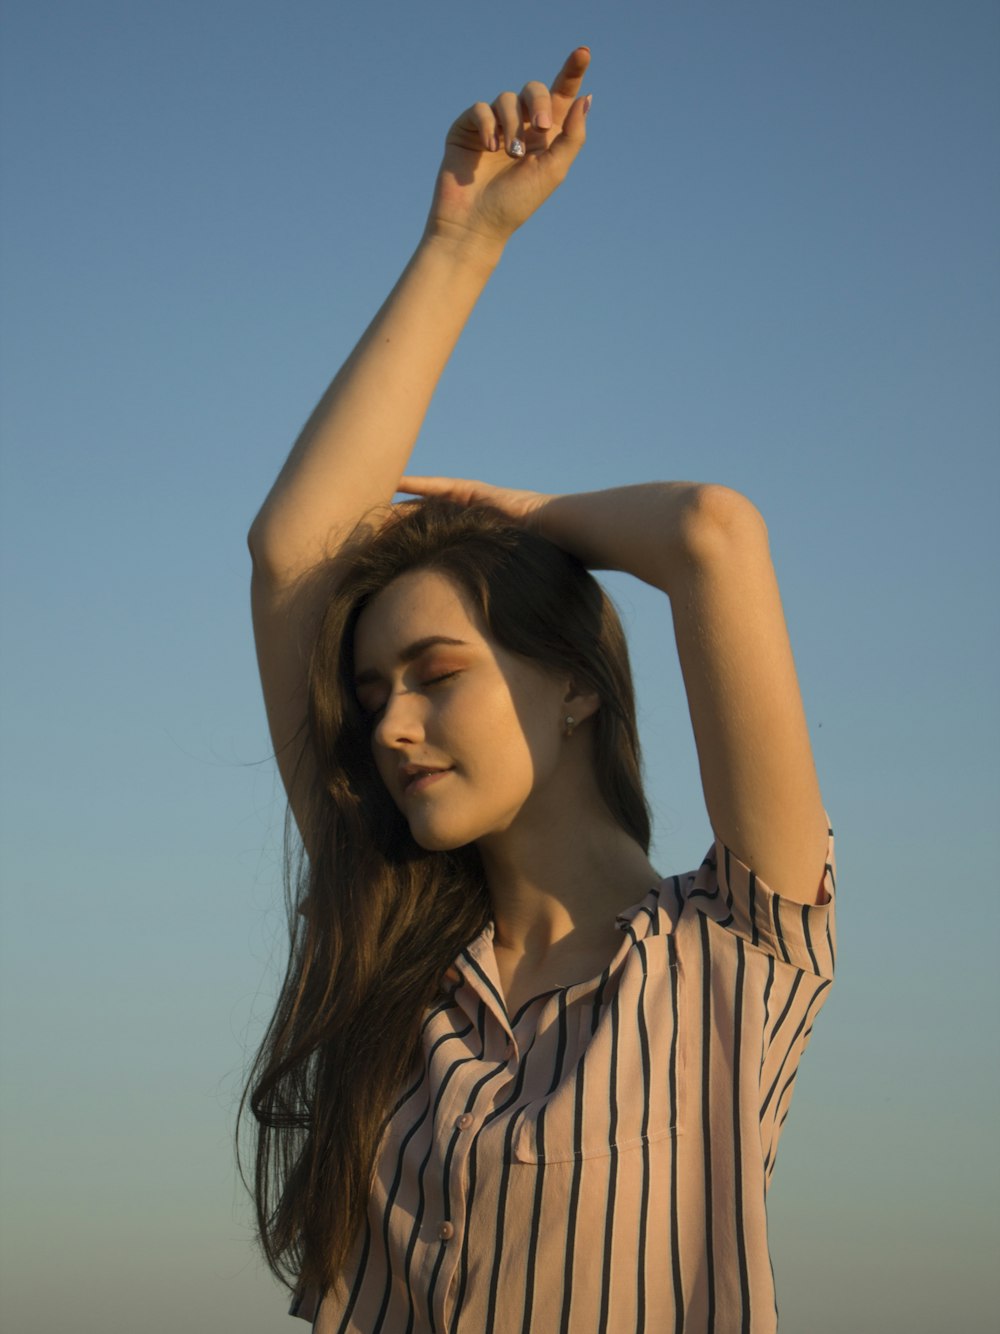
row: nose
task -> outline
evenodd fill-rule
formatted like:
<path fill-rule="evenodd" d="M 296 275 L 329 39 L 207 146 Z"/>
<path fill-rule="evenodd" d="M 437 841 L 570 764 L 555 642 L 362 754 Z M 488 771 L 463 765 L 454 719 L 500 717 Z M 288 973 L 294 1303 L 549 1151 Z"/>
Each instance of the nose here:
<path fill-rule="evenodd" d="M 402 691 L 391 694 L 373 731 L 373 740 L 379 745 L 391 750 L 409 747 L 422 741 L 424 734 L 421 700 L 411 692 Z"/>

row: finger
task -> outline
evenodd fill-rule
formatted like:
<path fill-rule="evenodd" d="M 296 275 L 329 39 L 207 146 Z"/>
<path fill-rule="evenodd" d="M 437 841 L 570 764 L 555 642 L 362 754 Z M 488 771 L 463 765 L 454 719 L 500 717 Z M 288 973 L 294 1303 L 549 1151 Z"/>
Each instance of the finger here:
<path fill-rule="evenodd" d="M 470 114 L 474 117 L 478 133 L 483 146 L 486 151 L 496 151 L 499 146 L 497 121 L 492 108 L 486 102 L 477 102 L 470 110 Z"/>
<path fill-rule="evenodd" d="M 440 495 L 452 491 L 457 487 L 474 485 L 454 478 L 404 475 L 400 479 L 397 491 L 408 494 L 427 495 Z"/>
<path fill-rule="evenodd" d="M 590 62 L 591 55 L 589 47 L 580 46 L 570 53 L 551 85 L 551 96 L 564 98 L 568 100 L 575 99 L 578 95 L 581 84 Z"/>
<path fill-rule="evenodd" d="M 424 477 L 407 475 L 401 478 L 397 488 L 399 492 L 431 498 L 437 497 L 450 500 L 463 505 L 472 505 L 490 500 L 494 488 L 479 481 L 446 477 Z"/>
<path fill-rule="evenodd" d="M 559 170 L 560 178 L 564 177 L 570 166 L 586 140 L 585 119 L 590 107 L 591 95 L 575 99 L 564 121 L 562 130 L 549 147 L 547 155 Z"/>
<path fill-rule="evenodd" d="M 523 113 L 520 100 L 515 93 L 508 91 L 499 95 L 492 105 L 502 132 L 507 153 L 513 157 L 524 157 L 523 136 L 525 132 Z"/>
<path fill-rule="evenodd" d="M 539 81 L 529 81 L 521 91 L 521 100 L 525 120 L 536 129 L 546 130 L 552 127 L 552 115 L 551 96 L 548 88 Z"/>

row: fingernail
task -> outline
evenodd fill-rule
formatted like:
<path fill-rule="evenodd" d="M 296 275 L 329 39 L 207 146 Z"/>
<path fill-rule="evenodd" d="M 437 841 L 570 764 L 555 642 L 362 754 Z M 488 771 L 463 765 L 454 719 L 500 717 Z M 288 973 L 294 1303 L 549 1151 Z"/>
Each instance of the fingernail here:
<path fill-rule="evenodd" d="M 525 154 L 525 145 L 519 138 L 513 138 L 507 149 L 508 155 L 514 158 L 522 158 Z"/>
<path fill-rule="evenodd" d="M 539 112 L 535 119 L 536 128 L 541 129 L 546 129 L 551 128 L 552 123 L 550 115 L 546 112 Z"/>
<path fill-rule="evenodd" d="M 498 137 L 495 135 L 493 135 L 490 142 L 490 148 L 493 152 L 497 151 L 499 146 L 498 141 Z"/>
<path fill-rule="evenodd" d="M 591 106 L 592 100 L 592 94 L 589 94 L 584 101 L 583 115 L 584 113 L 585 118 L 589 112 Z"/>

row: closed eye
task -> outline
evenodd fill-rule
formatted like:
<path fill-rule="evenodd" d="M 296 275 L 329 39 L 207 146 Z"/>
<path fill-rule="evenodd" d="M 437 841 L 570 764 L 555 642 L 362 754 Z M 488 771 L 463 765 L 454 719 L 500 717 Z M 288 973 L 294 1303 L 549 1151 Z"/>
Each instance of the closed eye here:
<path fill-rule="evenodd" d="M 458 670 L 448 672 L 427 680 L 422 683 L 422 687 L 434 685 L 444 682 L 460 674 Z M 365 720 L 370 724 L 377 722 L 379 718 L 384 711 L 386 705 L 384 704 L 373 710 L 368 710 L 364 711 Z"/>

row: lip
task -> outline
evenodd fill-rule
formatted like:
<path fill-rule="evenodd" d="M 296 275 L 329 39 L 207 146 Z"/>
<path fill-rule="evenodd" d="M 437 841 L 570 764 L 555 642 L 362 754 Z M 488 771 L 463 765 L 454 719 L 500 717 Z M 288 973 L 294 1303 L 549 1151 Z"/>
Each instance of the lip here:
<path fill-rule="evenodd" d="M 405 784 L 403 790 L 404 797 L 422 792 L 429 788 L 448 774 L 452 772 L 452 768 L 429 772 L 419 777 L 412 779 Z"/>

